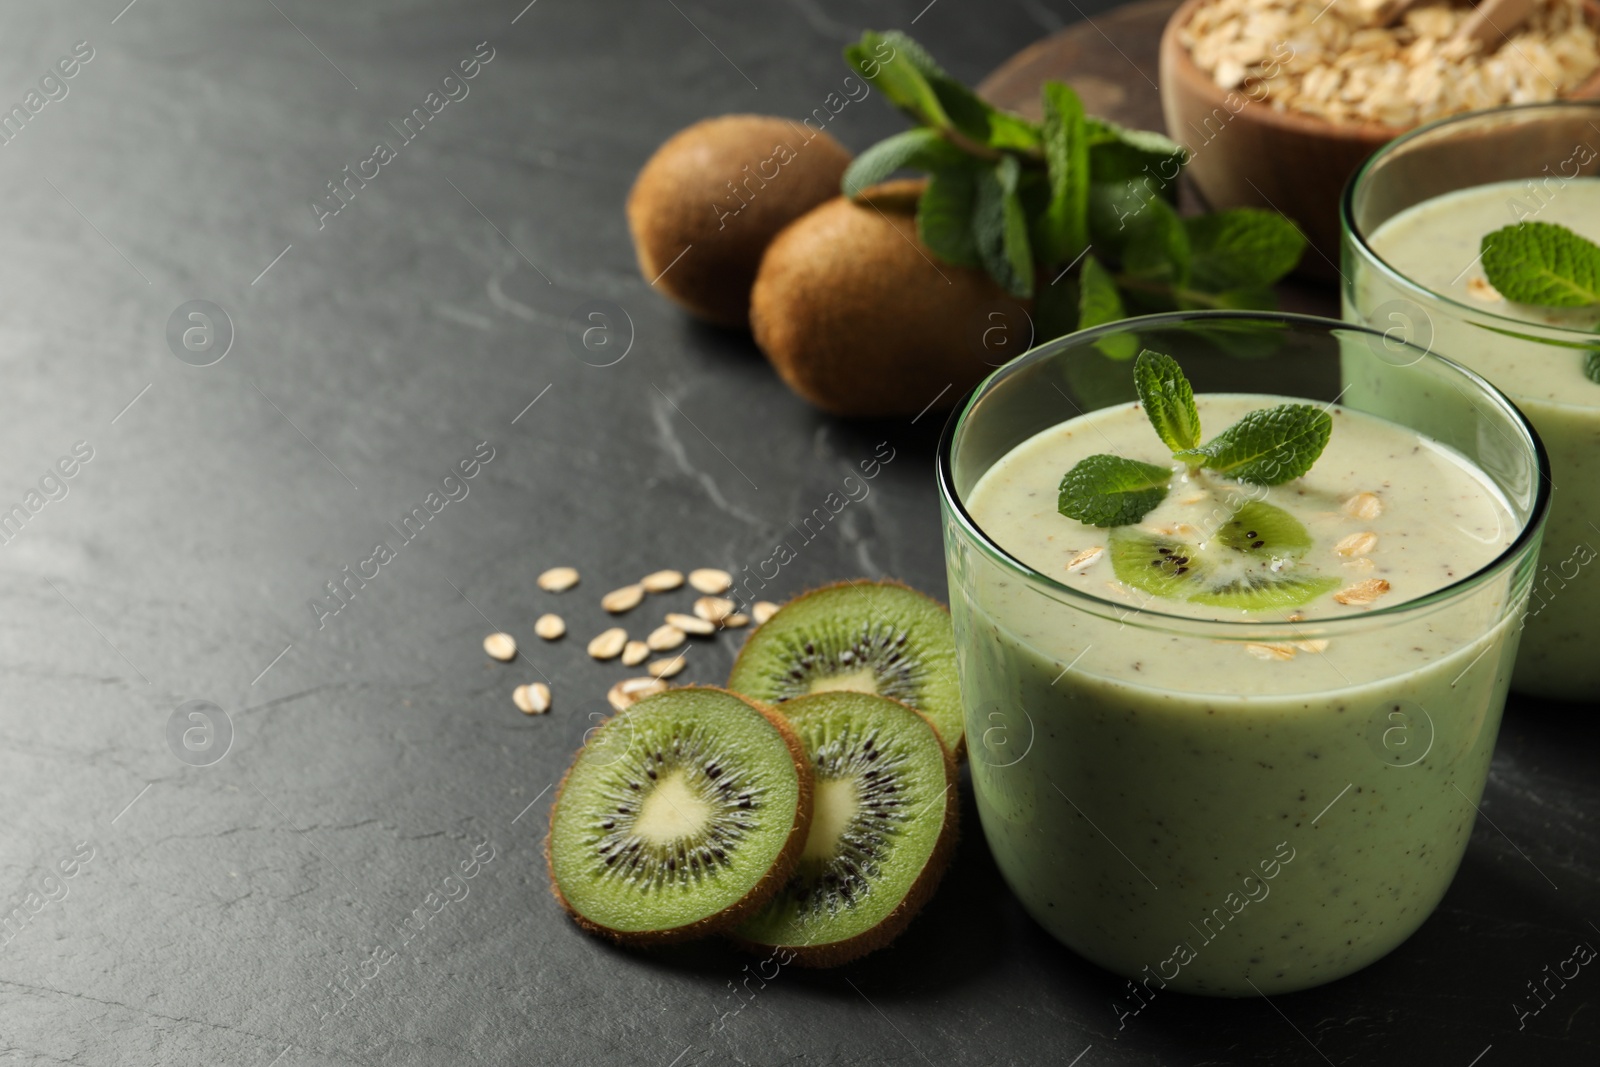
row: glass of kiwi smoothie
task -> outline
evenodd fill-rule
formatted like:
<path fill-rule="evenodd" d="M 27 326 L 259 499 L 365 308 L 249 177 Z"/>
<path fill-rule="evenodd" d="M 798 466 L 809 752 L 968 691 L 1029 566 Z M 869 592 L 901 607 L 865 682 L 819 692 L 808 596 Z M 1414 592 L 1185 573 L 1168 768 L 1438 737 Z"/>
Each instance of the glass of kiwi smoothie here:
<path fill-rule="evenodd" d="M 1508 393 L 1536 427 L 1550 455 L 1552 505 L 1513 681 L 1514 688 L 1538 696 L 1572 700 L 1600 699 L 1600 659 L 1591 651 L 1600 639 L 1600 565 L 1600 456 L 1600 290 L 1600 114 L 1600 101 L 1570 101 L 1480 112 L 1431 124 L 1398 139 L 1374 155 L 1346 189 L 1343 206 L 1343 315 L 1465 364 Z"/>
<path fill-rule="evenodd" d="M 1496 738 L 1548 503 L 1545 453 L 1514 404 L 1468 369 L 1360 326 L 1283 313 L 1185 312 L 1126 320 L 1052 341 L 1006 365 L 981 384 L 948 423 L 937 455 L 947 566 L 973 784 L 983 831 L 1002 874 L 1031 916 L 1070 949 L 1129 980 L 1118 1014 L 1125 1021 L 1165 990 L 1222 995 L 1272 994 L 1327 983 L 1379 959 L 1407 938 L 1438 905 L 1463 856 Z"/>

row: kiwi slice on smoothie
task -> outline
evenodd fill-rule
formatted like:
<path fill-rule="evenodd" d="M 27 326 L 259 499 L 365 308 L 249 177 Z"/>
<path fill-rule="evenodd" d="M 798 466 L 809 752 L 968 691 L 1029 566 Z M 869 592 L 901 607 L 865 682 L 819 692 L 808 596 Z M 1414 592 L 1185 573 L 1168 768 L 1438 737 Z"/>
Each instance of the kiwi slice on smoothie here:
<path fill-rule="evenodd" d="M 933 892 L 953 852 L 959 814 L 956 766 L 929 719 L 907 706 L 879 696 L 837 690 L 799 697 L 781 707 L 803 742 L 815 777 L 815 812 L 798 867 L 778 894 L 731 934 L 738 942 L 758 950 L 785 949 L 803 966 L 834 966 L 883 947 L 900 934 Z"/>
<path fill-rule="evenodd" d="M 1109 538 L 1109 554 L 1117 580 L 1154 596 L 1250 612 L 1298 607 L 1340 587 L 1339 578 L 1319 573 L 1302 559 L 1313 543 L 1303 524 L 1283 509 L 1257 500 L 1244 504 L 1210 537 L 1189 539 L 1153 532 L 1137 526 L 1114 527 Z"/>
<path fill-rule="evenodd" d="M 828 585 L 791 600 L 750 635 L 733 666 L 728 688 L 774 705 L 811 693 L 841 690 L 875 694 L 902 701 L 928 716 L 946 746 L 959 757 L 963 746 L 963 712 L 956 678 L 954 637 L 949 612 L 938 602 L 898 582 L 861 580 Z"/>
<path fill-rule="evenodd" d="M 790 877 L 806 842 L 812 814 L 812 778 L 803 746 L 782 716 L 739 695 L 718 689 L 687 687 L 649 697 L 603 723 L 581 749 L 562 782 L 552 808 L 546 848 L 552 891 L 581 927 L 623 942 L 646 943 L 688 939 L 732 926 L 762 906 Z"/>

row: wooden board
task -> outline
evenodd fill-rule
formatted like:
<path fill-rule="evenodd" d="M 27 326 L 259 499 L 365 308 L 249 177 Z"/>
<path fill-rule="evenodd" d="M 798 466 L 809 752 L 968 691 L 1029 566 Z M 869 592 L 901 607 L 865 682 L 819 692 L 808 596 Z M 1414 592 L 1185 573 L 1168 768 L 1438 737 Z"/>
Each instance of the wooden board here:
<path fill-rule="evenodd" d="M 1064 28 L 1024 49 L 998 67 L 979 84 L 978 92 L 993 104 L 1038 120 L 1041 116 L 1039 89 L 1045 80 L 1067 81 L 1078 92 L 1088 112 L 1134 128 L 1160 130 L 1164 128 L 1157 84 L 1159 38 L 1168 19 L 1181 0 L 1138 0 Z"/>
<path fill-rule="evenodd" d="M 978 92 L 991 103 L 1036 120 L 1041 117 L 1040 87 L 1047 80 L 1064 80 L 1078 92 L 1088 112 L 1134 128 L 1165 131 L 1158 85 L 1158 48 L 1164 25 L 1182 0 L 1137 0 L 1069 26 L 1023 49 L 991 72 L 978 86 Z M 1339 317 L 1338 292 L 1329 281 L 1296 277 L 1279 286 L 1280 306 L 1288 311 Z M 1180 187 L 1180 209 L 1189 214 L 1203 208 L 1186 181 Z"/>

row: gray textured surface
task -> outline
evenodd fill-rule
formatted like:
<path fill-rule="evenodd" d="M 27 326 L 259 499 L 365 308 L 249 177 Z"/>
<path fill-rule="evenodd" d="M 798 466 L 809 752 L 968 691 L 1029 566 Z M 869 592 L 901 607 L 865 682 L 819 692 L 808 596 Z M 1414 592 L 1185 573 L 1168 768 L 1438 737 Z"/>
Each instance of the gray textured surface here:
<path fill-rule="evenodd" d="M 1465 867 L 1439 913 L 1399 952 L 1350 980 L 1271 1003 L 1159 999 L 1118 1034 L 1112 1007 L 1122 984 L 1052 944 L 1014 905 L 973 827 L 945 888 L 900 946 L 838 973 L 782 973 L 737 1013 L 746 960 L 712 944 L 645 958 L 579 935 L 545 892 L 540 840 L 551 787 L 616 673 L 587 661 L 581 642 L 603 622 L 593 595 L 657 566 L 753 565 L 883 440 L 896 452 L 880 479 L 774 581 L 779 596 L 849 573 L 892 573 L 934 591 L 943 585 L 930 459 L 935 417 L 913 427 L 832 423 L 789 397 L 745 339 L 692 326 L 637 278 L 619 208 L 635 169 L 665 135 L 710 112 L 809 112 L 845 75 L 837 47 L 862 24 L 907 25 L 924 4 L 811 0 L 766 4 L 536 2 L 461 3 L 365 5 L 257 0 L 9 4 L 0 16 L 0 101 L 19 101 L 60 56 L 87 39 L 95 56 L 0 152 L 0 396 L 0 511 L 19 501 L 78 440 L 95 455 L 0 551 L 0 902 L 29 916 L 0 949 L 0 1062 L 23 1064 L 845 1064 L 1594 1063 L 1600 1048 L 1600 977 L 1589 967 L 1519 1031 L 1513 1004 L 1581 938 L 1600 943 L 1593 710 L 1513 706 Z M 968 80 L 1078 12 L 1073 2 L 939 0 L 914 29 Z M 495 58 L 320 232 L 308 204 L 464 58 L 487 39 Z M 306 602 L 358 561 L 485 439 L 495 458 L 321 630 Z M 627 359 L 604 370 L 579 362 L 565 342 L 569 312 L 595 298 L 625 307 L 637 335 Z M 227 358 L 197 369 L 167 351 L 167 317 L 192 298 L 218 302 L 238 331 Z M 206 767 L 185 766 L 166 742 L 173 709 L 198 698 L 221 706 L 235 733 L 227 755 Z M 575 638 L 542 647 L 530 627 L 547 604 L 532 578 L 554 562 L 578 565 L 586 583 L 560 602 Z M 837 135 L 857 149 L 900 125 L 877 100 L 841 113 Z M 557 708 L 540 720 L 517 714 L 508 693 L 537 670 L 553 682 Z M 492 666 L 479 649 L 487 620 L 520 638 L 534 665 Z M 485 838 L 493 847 L 459 900 L 429 898 Z M 696 650 L 687 678 L 718 682 L 732 659 L 730 645 Z M 342 1010 L 331 985 L 342 976 L 357 993 Z M 45 881 L 61 860 L 76 876 Z"/>

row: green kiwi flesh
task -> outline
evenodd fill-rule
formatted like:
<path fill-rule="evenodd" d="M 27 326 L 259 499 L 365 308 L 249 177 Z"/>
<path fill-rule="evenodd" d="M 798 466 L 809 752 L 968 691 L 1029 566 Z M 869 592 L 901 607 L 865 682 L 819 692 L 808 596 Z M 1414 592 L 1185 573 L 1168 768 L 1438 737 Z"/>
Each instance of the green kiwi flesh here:
<path fill-rule="evenodd" d="M 1137 526 L 1114 527 L 1108 540 L 1111 561 L 1117 580 L 1155 596 L 1253 613 L 1299 607 L 1340 587 L 1339 578 L 1319 573 L 1302 559 L 1313 543 L 1304 526 L 1284 509 L 1258 500 L 1246 503 L 1210 537 L 1191 541 L 1156 533 Z"/>
<path fill-rule="evenodd" d="M 898 582 L 857 580 L 823 587 L 793 599 L 750 635 L 731 671 L 729 688 L 774 705 L 814 692 L 841 690 L 872 693 L 901 701 L 925 713 L 952 754 L 962 754 L 964 714 L 956 677 L 954 636 L 949 614 L 940 603 Z"/>
<path fill-rule="evenodd" d="M 698 936 L 728 927 L 761 906 L 789 877 L 804 845 L 811 818 L 811 776 L 801 743 L 780 715 L 734 693 L 712 688 L 681 688 L 650 697 L 601 724 L 578 753 L 553 803 L 546 849 L 553 893 L 581 927 L 626 942 L 668 941 Z"/>
<path fill-rule="evenodd" d="M 955 763 L 929 721 L 915 710 L 883 697 L 837 690 L 796 698 L 780 708 L 803 742 L 816 782 L 814 818 L 797 868 L 774 898 L 733 932 L 734 938 L 755 950 L 786 949 L 803 966 L 831 966 L 855 959 L 887 944 L 902 931 L 933 892 L 953 850 L 959 814 Z"/>

